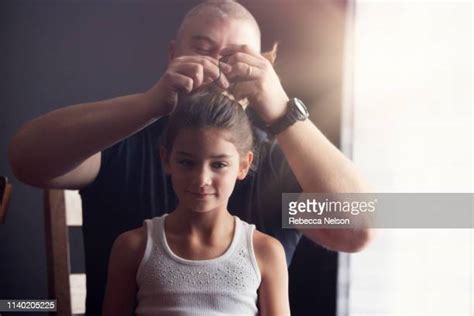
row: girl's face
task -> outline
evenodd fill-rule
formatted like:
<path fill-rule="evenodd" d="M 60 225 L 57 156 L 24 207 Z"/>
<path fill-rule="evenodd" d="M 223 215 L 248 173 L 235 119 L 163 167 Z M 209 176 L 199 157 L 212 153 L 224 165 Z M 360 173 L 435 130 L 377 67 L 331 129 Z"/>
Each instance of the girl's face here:
<path fill-rule="evenodd" d="M 171 153 L 167 153 L 163 147 L 161 152 L 165 165 L 165 169 L 171 176 L 173 188 L 179 200 L 179 206 L 195 212 L 206 212 L 222 208 L 226 209 L 229 198 L 234 188 L 237 179 L 243 179 L 247 173 L 253 157 L 252 152 L 247 153 L 244 158 L 240 156 L 234 144 L 226 140 L 226 130 L 212 128 L 204 129 L 184 129 L 179 132 L 174 141 Z"/>

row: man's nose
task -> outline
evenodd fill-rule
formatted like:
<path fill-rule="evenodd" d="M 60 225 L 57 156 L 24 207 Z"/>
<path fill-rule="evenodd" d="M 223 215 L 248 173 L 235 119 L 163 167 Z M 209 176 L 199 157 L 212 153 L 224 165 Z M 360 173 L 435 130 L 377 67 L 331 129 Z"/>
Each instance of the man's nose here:
<path fill-rule="evenodd" d="M 216 57 L 213 58 L 215 58 L 219 61 L 223 62 L 227 62 L 230 56 L 230 54 L 224 54 L 226 53 L 222 50 L 217 53 L 216 52 Z"/>
<path fill-rule="evenodd" d="M 210 54 L 210 58 L 211 57 L 217 60 L 218 62 L 219 60 L 222 56 L 220 53 L 221 52 L 216 51 L 218 52 L 214 52 Z"/>
<path fill-rule="evenodd" d="M 212 57 L 216 59 L 221 61 L 226 62 L 230 56 L 231 56 L 233 51 L 228 47 L 220 47 L 220 48 L 215 50 Z"/>

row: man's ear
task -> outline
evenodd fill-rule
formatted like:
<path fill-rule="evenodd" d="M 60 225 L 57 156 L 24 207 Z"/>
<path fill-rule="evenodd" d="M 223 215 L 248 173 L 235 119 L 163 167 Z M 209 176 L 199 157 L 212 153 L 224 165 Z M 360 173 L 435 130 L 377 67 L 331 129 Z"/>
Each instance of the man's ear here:
<path fill-rule="evenodd" d="M 264 52 L 263 51 L 262 56 L 269 60 L 272 65 L 274 65 L 276 60 L 278 50 L 279 42 L 275 42 L 273 45 L 272 49 L 269 51 Z"/>
<path fill-rule="evenodd" d="M 165 169 L 165 173 L 169 174 L 170 173 L 170 169 L 169 156 L 168 152 L 164 146 L 160 146 L 160 157 L 163 163 L 164 169 Z"/>
<path fill-rule="evenodd" d="M 241 161 L 239 170 L 238 179 L 239 180 L 243 180 L 246 176 L 252 164 L 254 156 L 252 151 L 249 151 L 243 158 Z"/>
<path fill-rule="evenodd" d="M 169 45 L 168 48 L 168 56 L 170 62 L 175 56 L 176 52 L 176 40 L 172 40 Z"/>

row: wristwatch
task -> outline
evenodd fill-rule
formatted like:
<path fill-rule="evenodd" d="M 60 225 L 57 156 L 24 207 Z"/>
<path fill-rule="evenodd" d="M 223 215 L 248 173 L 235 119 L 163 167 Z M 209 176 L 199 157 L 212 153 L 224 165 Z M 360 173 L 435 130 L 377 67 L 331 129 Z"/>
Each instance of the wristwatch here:
<path fill-rule="evenodd" d="M 309 113 L 306 106 L 299 98 L 293 98 L 288 101 L 287 106 L 287 111 L 285 115 L 276 122 L 269 126 L 267 126 L 269 132 L 274 135 L 278 135 L 279 134 L 298 121 L 304 121 L 309 117 Z"/>

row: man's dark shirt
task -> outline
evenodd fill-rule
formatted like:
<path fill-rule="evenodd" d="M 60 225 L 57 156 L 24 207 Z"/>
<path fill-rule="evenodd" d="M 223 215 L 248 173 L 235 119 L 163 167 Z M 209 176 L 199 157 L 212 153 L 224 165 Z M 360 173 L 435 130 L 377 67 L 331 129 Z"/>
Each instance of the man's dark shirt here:
<path fill-rule="evenodd" d="M 176 207 L 176 199 L 168 176 L 166 176 L 160 160 L 159 151 L 160 140 L 169 119 L 163 118 L 132 136 L 102 152 L 102 157 L 100 171 L 95 181 L 80 192 L 83 205 L 83 230 L 85 254 L 87 291 L 86 308 L 86 315 L 100 315 L 106 284 L 109 255 L 115 238 L 121 233 L 142 226 L 144 220 L 170 212 Z M 274 237 L 280 241 L 285 249 L 288 266 L 302 234 L 293 229 L 282 229 L 281 216 L 281 193 L 302 191 L 276 142 L 269 141 L 265 133 L 255 127 L 256 146 L 254 165 L 245 179 L 237 182 L 233 193 L 230 198 L 228 208 L 230 212 L 245 221 L 255 224 L 257 229 Z"/>

